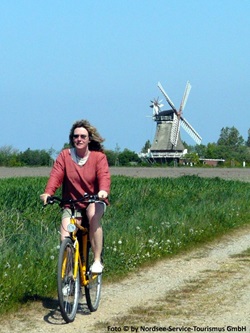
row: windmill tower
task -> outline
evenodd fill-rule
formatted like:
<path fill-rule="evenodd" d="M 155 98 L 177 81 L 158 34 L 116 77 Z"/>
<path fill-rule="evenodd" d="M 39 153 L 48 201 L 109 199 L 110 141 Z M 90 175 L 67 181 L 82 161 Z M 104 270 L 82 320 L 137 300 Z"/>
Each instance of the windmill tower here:
<path fill-rule="evenodd" d="M 191 88 L 190 82 L 187 82 L 183 97 L 181 102 L 179 110 L 176 109 L 173 103 L 169 97 L 164 90 L 161 84 L 158 82 L 158 87 L 164 96 L 168 103 L 171 108 L 170 110 L 160 111 L 163 105 L 158 99 L 154 99 L 151 106 L 153 109 L 153 120 L 157 123 L 155 136 L 150 150 L 150 154 L 153 159 L 179 159 L 183 154 L 185 148 L 181 140 L 180 133 L 180 126 L 182 126 L 187 133 L 192 137 L 197 144 L 201 144 L 201 137 L 187 121 L 187 120 L 182 117 L 182 113 L 185 107 Z"/>

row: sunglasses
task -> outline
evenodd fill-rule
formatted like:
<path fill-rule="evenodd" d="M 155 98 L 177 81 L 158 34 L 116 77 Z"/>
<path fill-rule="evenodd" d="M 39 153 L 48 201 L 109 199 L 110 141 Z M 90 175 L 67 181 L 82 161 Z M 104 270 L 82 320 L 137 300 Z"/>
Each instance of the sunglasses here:
<path fill-rule="evenodd" d="M 77 139 L 79 136 L 81 139 L 85 139 L 89 136 L 87 135 L 74 134 L 73 137 L 75 139 Z"/>

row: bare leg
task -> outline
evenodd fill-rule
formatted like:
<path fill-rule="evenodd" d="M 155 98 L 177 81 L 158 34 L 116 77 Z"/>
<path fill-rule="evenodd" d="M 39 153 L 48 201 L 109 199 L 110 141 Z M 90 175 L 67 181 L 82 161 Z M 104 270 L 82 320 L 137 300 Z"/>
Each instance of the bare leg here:
<path fill-rule="evenodd" d="M 62 219 L 61 228 L 61 241 L 62 241 L 66 238 L 64 237 L 69 237 L 70 235 L 71 234 L 67 231 L 67 227 L 70 222 L 70 218 L 69 217 L 65 217 Z M 76 218 L 77 220 L 77 224 L 81 225 L 82 219 L 83 218 Z"/>
<path fill-rule="evenodd" d="M 104 212 L 104 208 L 103 204 L 99 203 L 90 203 L 86 211 L 87 216 L 89 221 L 90 230 L 89 231 L 90 240 L 94 255 L 94 260 L 97 261 L 101 261 L 101 255 L 103 244 L 103 234 L 102 227 L 100 223 L 100 221 L 102 217 Z"/>

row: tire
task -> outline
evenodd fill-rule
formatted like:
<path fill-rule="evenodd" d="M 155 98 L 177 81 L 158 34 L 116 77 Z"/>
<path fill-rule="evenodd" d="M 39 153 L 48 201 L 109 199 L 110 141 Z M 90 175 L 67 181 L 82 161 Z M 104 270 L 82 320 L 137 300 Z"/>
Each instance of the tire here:
<path fill-rule="evenodd" d="M 62 316 L 66 323 L 69 323 L 74 321 L 78 307 L 80 288 L 79 269 L 75 281 L 73 277 L 74 266 L 75 250 L 71 238 L 65 238 L 61 244 L 59 255 L 57 277 L 58 296 L 59 304 Z"/>
<path fill-rule="evenodd" d="M 97 310 L 100 302 L 101 293 L 102 281 L 102 274 L 92 274 L 90 271 L 90 267 L 93 262 L 94 256 L 93 257 L 93 252 L 89 242 L 88 240 L 87 257 L 87 267 L 89 282 L 85 287 L 85 293 L 87 305 L 90 311 L 93 312 Z"/>

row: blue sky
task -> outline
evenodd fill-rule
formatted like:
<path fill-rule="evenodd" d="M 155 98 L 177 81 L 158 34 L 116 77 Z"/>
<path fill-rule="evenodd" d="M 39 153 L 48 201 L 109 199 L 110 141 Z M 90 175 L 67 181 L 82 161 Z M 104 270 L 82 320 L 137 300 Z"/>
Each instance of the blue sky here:
<path fill-rule="evenodd" d="M 46 149 L 53 148 L 59 151 L 68 139 L 69 131 L 73 122 L 79 119 L 88 119 L 99 131 L 105 139 L 105 148 L 114 150 L 117 146 L 139 152 L 147 140 L 153 140 L 156 126 L 151 117 L 150 99 L 162 97 L 157 85 L 159 80 L 174 103 L 178 108 L 187 80 L 191 82 L 192 88 L 183 115 L 203 138 L 202 144 L 217 141 L 222 128 L 235 126 L 246 141 L 250 124 L 249 118 L 250 104 L 250 0 L 244 0 L 67 0 L 0 0 L 0 112 L 1 116 L 0 147 L 10 145 L 21 151 L 28 149 Z M 190 144 L 196 144 L 182 131 L 182 139 Z"/>

